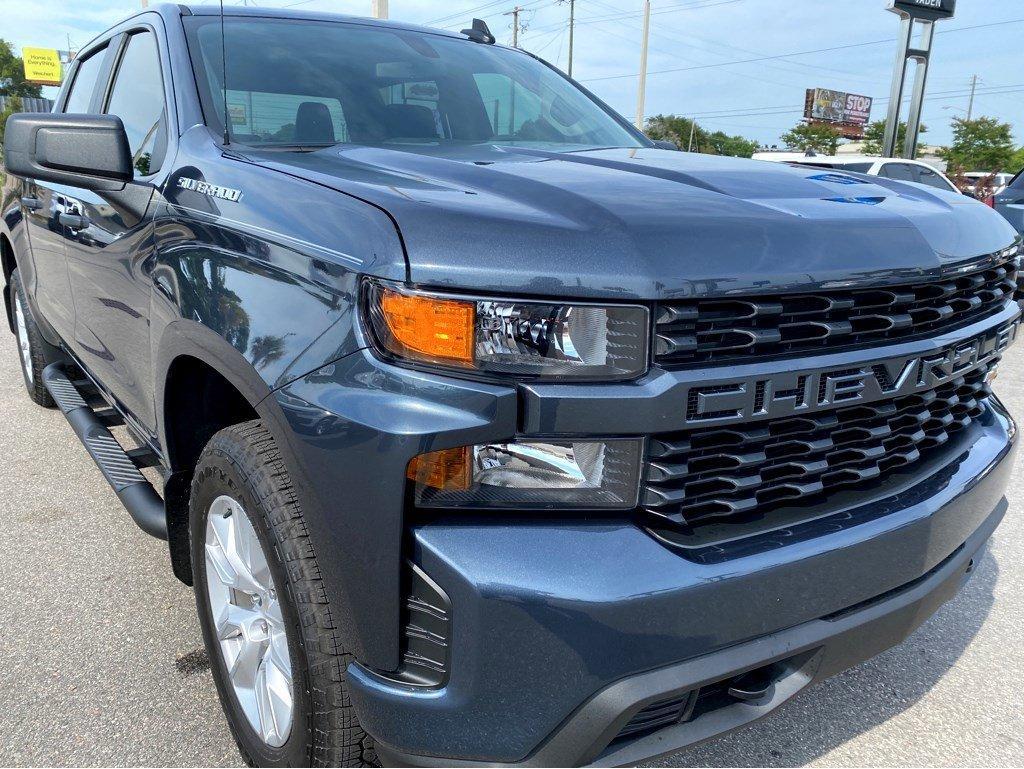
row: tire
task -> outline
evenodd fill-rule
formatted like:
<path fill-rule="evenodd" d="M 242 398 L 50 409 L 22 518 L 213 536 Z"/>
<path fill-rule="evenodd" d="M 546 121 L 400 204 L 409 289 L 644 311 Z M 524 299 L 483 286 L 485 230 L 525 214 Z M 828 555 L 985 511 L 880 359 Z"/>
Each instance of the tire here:
<path fill-rule="evenodd" d="M 27 392 L 32 401 L 41 406 L 52 408 L 56 405 L 42 381 L 42 372 L 52 360 L 51 348 L 42 337 L 38 327 L 30 311 L 25 290 L 20 278 L 20 271 L 15 268 L 10 279 L 10 294 L 14 319 L 15 337 L 18 347 L 19 359 Z"/>
<path fill-rule="evenodd" d="M 377 761 L 372 738 L 361 729 L 350 701 L 345 671 L 353 656 L 346 652 L 333 622 L 330 603 L 321 580 L 314 543 L 310 539 L 290 478 L 273 438 L 258 419 L 224 429 L 211 438 L 200 458 L 192 481 L 189 524 L 196 601 L 203 634 L 220 700 L 242 756 L 252 766 L 376 766 Z M 259 664 L 268 688 L 261 690 L 258 669 L 253 691 L 265 693 L 264 699 L 251 696 L 245 686 L 252 668 L 251 639 L 260 639 L 265 632 L 265 656 Z M 284 722 L 284 698 L 280 696 L 283 662 L 290 665 L 292 702 L 288 729 L 275 725 Z M 257 542 L 264 559 L 235 557 L 222 542 Z M 251 612 L 261 612 L 265 620 L 247 635 L 239 628 L 251 620 Z M 221 618 L 230 614 L 236 620 L 218 623 L 213 616 L 219 607 Z M 228 659 L 237 660 L 235 680 L 228 672 Z M 252 589 L 261 602 L 236 587 L 245 583 Z M 248 599 L 253 607 L 248 615 L 243 607 Z"/>

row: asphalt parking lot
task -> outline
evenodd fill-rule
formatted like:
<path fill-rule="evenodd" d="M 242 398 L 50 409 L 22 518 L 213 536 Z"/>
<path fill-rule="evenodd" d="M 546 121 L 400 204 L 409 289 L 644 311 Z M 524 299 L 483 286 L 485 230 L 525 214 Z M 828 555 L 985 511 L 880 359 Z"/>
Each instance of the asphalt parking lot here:
<path fill-rule="evenodd" d="M 0 766 L 241 766 L 217 701 L 194 615 L 193 595 L 171 576 L 165 545 L 141 533 L 127 516 L 60 414 L 33 406 L 24 393 L 12 338 L 0 327 L 0 615 Z M 659 762 L 657 766 L 1024 766 L 1024 562 L 1024 468 L 1018 466 L 1008 516 L 969 586 L 903 645 L 804 694 L 758 724 Z M 1024 345 L 1020 345 L 1003 365 L 996 388 L 1015 413 L 1024 416 Z"/>

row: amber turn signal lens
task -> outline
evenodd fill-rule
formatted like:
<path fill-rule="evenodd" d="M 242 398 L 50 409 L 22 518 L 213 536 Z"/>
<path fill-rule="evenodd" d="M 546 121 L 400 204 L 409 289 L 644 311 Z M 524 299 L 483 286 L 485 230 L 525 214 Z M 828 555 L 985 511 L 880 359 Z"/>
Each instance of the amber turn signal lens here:
<path fill-rule="evenodd" d="M 420 455 L 412 459 L 407 468 L 407 477 L 418 485 L 446 491 L 465 491 L 471 486 L 471 447 L 464 446 Z"/>
<path fill-rule="evenodd" d="M 394 341 L 406 349 L 425 357 L 471 364 L 473 360 L 474 342 L 475 303 L 400 293 L 385 288 L 380 297 L 380 310 Z"/>

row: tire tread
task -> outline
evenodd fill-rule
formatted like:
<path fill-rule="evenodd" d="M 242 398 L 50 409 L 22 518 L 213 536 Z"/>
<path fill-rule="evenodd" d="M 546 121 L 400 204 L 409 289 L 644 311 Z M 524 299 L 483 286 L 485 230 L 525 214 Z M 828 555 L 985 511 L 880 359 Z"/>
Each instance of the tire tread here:
<path fill-rule="evenodd" d="M 311 731 L 308 741 L 310 766 L 378 766 L 372 738 L 360 727 L 347 690 L 345 670 L 354 657 L 345 648 L 332 617 L 330 604 L 322 579 L 314 546 L 310 538 L 287 468 L 273 438 L 259 419 L 225 428 L 212 438 L 204 451 L 192 486 L 202 481 L 205 457 L 215 454 L 230 462 L 259 504 L 278 559 L 287 575 L 287 590 L 299 617 L 303 648 L 308 664 L 308 682 L 312 704 Z M 245 759 L 252 765 L 252 759 L 239 744 Z"/>

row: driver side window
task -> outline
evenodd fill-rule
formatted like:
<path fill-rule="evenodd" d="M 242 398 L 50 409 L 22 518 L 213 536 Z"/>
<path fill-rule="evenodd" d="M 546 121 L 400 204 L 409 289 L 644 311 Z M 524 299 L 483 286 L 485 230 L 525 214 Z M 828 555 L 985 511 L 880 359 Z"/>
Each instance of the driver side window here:
<path fill-rule="evenodd" d="M 105 45 L 104 47 L 91 53 L 88 57 L 78 63 L 75 76 L 63 109 L 64 113 L 69 114 L 88 113 L 97 81 L 103 68 L 103 62 L 107 49 Z"/>
<path fill-rule="evenodd" d="M 131 35 L 123 52 L 105 112 L 121 118 L 127 135 L 137 176 L 147 176 L 159 170 L 166 150 L 167 134 L 164 94 L 159 55 L 154 35 L 150 32 L 139 32 Z"/>

